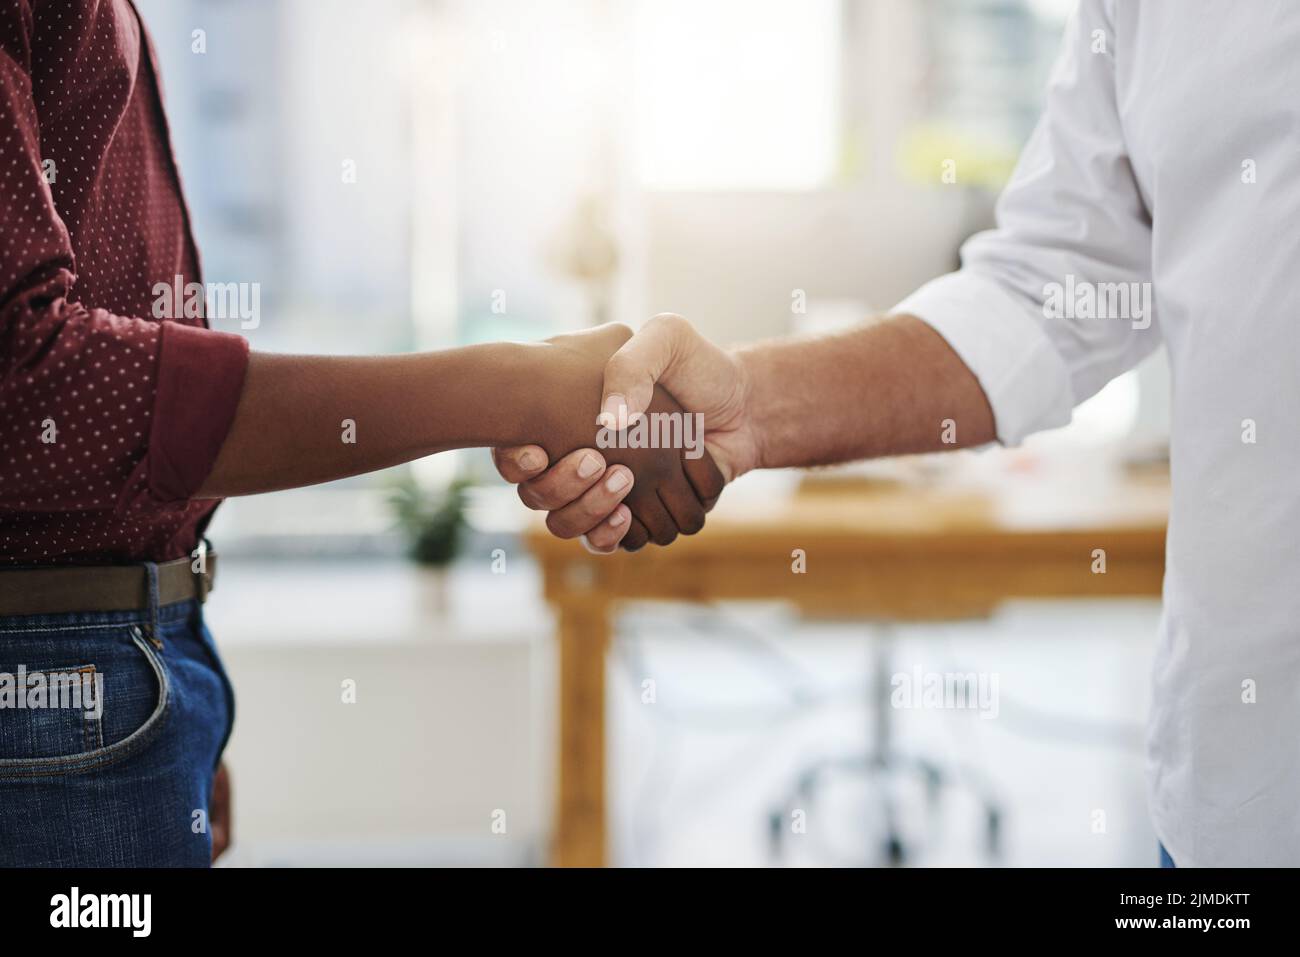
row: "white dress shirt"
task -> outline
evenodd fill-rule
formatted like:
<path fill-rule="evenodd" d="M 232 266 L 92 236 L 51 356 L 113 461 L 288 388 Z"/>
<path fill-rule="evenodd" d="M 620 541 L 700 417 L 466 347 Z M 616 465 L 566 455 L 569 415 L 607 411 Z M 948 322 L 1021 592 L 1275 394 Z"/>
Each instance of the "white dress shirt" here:
<path fill-rule="evenodd" d="M 1013 445 L 1032 432 L 1066 424 L 1073 408 L 1164 342 L 1172 371 L 1172 498 L 1162 621 L 1148 730 L 1148 794 L 1156 831 L 1178 866 L 1300 865 L 1300 318 L 1300 3 L 1293 0 L 1084 0 L 1070 22 L 1041 118 L 997 207 L 997 229 L 973 237 L 963 249 L 963 269 L 928 284 L 897 307 L 933 325 L 972 369 L 989 397 L 1001 442 Z M 1144 290 L 1154 305 L 1142 312 Z"/>

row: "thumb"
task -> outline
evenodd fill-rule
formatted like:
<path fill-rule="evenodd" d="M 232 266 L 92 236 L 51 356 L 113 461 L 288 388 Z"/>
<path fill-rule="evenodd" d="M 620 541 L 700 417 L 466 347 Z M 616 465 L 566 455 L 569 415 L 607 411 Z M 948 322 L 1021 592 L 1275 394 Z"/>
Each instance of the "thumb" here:
<path fill-rule="evenodd" d="M 605 367 L 602 406 L 596 423 L 602 427 L 620 430 L 625 429 L 638 416 L 644 413 L 652 401 L 655 384 L 669 372 L 694 331 L 686 320 L 673 314 L 662 314 L 652 318 L 609 359 Z"/>

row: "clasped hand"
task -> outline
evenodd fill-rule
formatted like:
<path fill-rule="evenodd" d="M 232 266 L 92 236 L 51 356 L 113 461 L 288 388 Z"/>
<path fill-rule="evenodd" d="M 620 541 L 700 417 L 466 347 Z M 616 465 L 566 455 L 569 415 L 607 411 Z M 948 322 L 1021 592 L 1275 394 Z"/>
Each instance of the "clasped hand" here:
<path fill-rule="evenodd" d="M 627 326 L 613 324 L 547 341 L 551 367 L 557 367 L 563 403 L 580 403 L 583 411 L 564 415 L 565 426 L 547 425 L 553 431 L 533 445 L 493 450 L 494 461 L 503 478 L 519 485 L 520 499 L 530 508 L 547 511 L 548 530 L 564 539 L 582 537 L 591 550 L 607 554 L 620 547 L 633 552 L 650 542 L 668 546 L 678 535 L 698 532 L 726 483 L 754 466 L 757 452 L 744 417 L 746 386 L 743 368 L 735 357 L 703 339 L 680 316 L 665 315 L 654 318 L 634 336 Z M 599 428 L 621 430 L 636 423 L 642 413 L 698 414 L 704 425 L 704 455 L 681 448 L 594 448 Z"/>

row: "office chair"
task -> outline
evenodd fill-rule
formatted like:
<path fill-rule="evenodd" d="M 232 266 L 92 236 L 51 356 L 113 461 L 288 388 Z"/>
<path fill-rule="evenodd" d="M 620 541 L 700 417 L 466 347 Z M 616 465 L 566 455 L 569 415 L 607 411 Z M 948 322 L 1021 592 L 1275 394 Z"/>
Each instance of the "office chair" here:
<path fill-rule="evenodd" d="M 904 775 L 914 775 L 923 783 L 928 811 L 933 819 L 945 788 L 951 788 L 964 776 L 980 804 L 983 820 L 983 851 L 989 863 L 996 863 L 1001 856 L 1002 811 L 990 788 L 975 775 L 950 772 L 922 756 L 909 755 L 896 749 L 892 741 L 892 690 L 894 631 L 890 625 L 875 625 L 870 643 L 871 665 L 871 688 L 867 707 L 871 718 L 868 733 L 869 749 L 864 753 L 819 760 L 801 771 L 789 795 L 775 806 L 769 816 L 769 849 L 774 864 L 783 860 L 793 810 L 809 807 L 827 775 L 842 772 L 866 775 L 877 788 L 884 840 L 878 851 L 882 864 L 899 867 L 907 863 L 911 854 L 900 828 L 896 802 L 889 786 L 891 780 Z"/>

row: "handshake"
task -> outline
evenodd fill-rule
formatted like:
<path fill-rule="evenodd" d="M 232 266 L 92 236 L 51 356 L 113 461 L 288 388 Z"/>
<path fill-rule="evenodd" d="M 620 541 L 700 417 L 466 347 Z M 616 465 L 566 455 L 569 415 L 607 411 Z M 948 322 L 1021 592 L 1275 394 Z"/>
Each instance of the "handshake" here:
<path fill-rule="evenodd" d="M 751 469 L 817 466 L 879 456 L 947 450 L 990 442 L 997 436 L 991 406 L 974 374 L 940 334 L 915 316 L 894 315 L 834 334 L 799 340 L 774 340 L 727 352 L 707 340 L 678 315 L 655 316 L 636 333 L 616 323 L 534 344 L 493 343 L 401 356 L 353 357 L 251 356 L 235 420 L 195 499 L 213 499 L 305 486 L 384 468 L 438 452 L 471 447 L 493 447 L 496 466 L 530 508 L 548 511 L 548 528 L 560 538 L 583 537 L 589 549 L 602 552 L 666 544 L 699 530 L 725 485 Z M 428 396 L 433 382 L 436 413 L 416 397 Z M 351 423 L 351 436 L 340 442 L 339 423 Z M 483 382 L 492 383 L 491 401 L 484 401 Z"/>
<path fill-rule="evenodd" d="M 747 377 L 740 359 L 703 339 L 686 321 L 672 314 L 653 317 L 637 334 L 618 323 L 555 338 L 531 348 L 543 351 L 542 374 L 549 393 L 530 428 L 536 444 L 493 449 L 494 462 L 504 478 L 519 485 L 519 496 L 529 508 L 547 511 L 549 531 L 562 538 L 582 537 L 588 548 L 596 552 L 635 551 L 651 542 L 666 547 L 679 535 L 697 533 L 727 483 L 757 465 L 757 447 L 746 417 Z"/>

